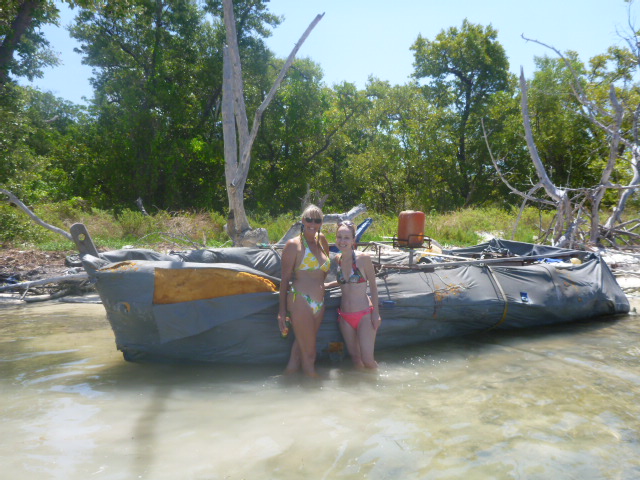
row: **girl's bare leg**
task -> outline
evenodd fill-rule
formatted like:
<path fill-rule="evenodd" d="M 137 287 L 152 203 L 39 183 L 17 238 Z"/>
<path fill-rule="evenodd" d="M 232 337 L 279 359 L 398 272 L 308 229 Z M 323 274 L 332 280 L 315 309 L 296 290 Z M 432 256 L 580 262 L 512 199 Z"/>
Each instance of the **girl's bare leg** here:
<path fill-rule="evenodd" d="M 351 327 L 347 322 L 340 318 L 339 321 L 339 326 L 350 356 L 355 367 L 360 368 L 364 368 L 364 364 L 361 357 L 361 353 L 356 330 Z"/>
<path fill-rule="evenodd" d="M 284 373 L 287 374 L 291 374 L 296 372 L 300 370 L 301 364 L 300 349 L 298 343 L 297 334 L 291 347 L 290 357 Z M 293 296 L 290 292 L 287 297 L 287 309 L 293 317 L 293 312 L 295 307 L 295 303 L 293 299 Z M 298 309 L 296 309 L 296 315 L 299 315 Z"/>
<path fill-rule="evenodd" d="M 358 343 L 361 356 L 361 361 L 366 368 L 374 369 L 378 367 L 377 363 L 374 358 L 374 350 L 376 334 L 377 333 L 372 324 L 371 314 L 363 316 L 358 326 L 357 335 L 357 343 Z"/>
<path fill-rule="evenodd" d="M 291 319 L 294 332 L 295 338 L 289 363 L 286 372 L 289 372 L 289 366 L 297 368 L 297 364 L 301 366 L 304 373 L 311 377 L 316 377 L 315 367 L 316 353 L 316 342 L 317 328 L 315 319 L 309 306 L 304 299 L 298 298 L 291 306 Z"/>
<path fill-rule="evenodd" d="M 285 370 L 285 374 L 291 374 L 296 372 L 300 370 L 301 366 L 300 350 L 298 344 L 296 337 L 292 345 L 290 356 L 287 366 Z"/>

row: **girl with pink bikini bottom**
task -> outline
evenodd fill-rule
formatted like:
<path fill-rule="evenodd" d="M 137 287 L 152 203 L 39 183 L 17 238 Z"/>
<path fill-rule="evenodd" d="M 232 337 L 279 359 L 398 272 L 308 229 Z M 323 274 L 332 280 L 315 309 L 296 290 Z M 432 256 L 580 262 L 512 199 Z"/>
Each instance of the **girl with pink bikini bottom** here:
<path fill-rule="evenodd" d="M 359 368 L 376 368 L 377 364 L 374 358 L 375 337 L 382 320 L 379 315 L 378 298 L 375 273 L 371 259 L 367 254 L 356 254 L 355 228 L 353 222 L 340 222 L 336 234 L 336 244 L 340 251 L 335 260 L 337 264 L 337 281 L 324 285 L 328 288 L 335 286 L 341 286 L 341 304 L 338 310 L 338 322 L 349 353 L 355 366 Z M 369 287 L 370 297 L 366 294 Z"/>

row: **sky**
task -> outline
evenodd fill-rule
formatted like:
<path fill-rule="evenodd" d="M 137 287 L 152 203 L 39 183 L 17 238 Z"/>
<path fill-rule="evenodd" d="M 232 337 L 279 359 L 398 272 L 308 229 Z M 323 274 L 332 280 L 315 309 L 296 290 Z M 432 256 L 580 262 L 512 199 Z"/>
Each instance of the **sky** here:
<path fill-rule="evenodd" d="M 270 0 L 269 11 L 285 18 L 265 42 L 280 57 L 287 57 L 301 35 L 317 14 L 325 14 L 298 52 L 298 56 L 311 58 L 323 68 L 325 84 L 330 86 L 346 80 L 363 89 L 370 76 L 396 84 L 407 84 L 413 71 L 413 53 L 410 48 L 420 34 L 428 40 L 452 26 L 460 28 L 465 17 L 473 24 L 492 25 L 498 32 L 497 39 L 504 47 L 513 73 L 519 74 L 521 66 L 529 79 L 535 70 L 534 56 L 554 56 L 553 52 L 539 45 L 523 40 L 520 35 L 541 41 L 562 51 L 575 50 L 584 62 L 615 44 L 624 44 L 618 32 L 628 31 L 628 4 L 620 0 L 339 0 Z M 75 103 L 88 103 L 83 98 L 91 98 L 93 94 L 89 79 L 92 75 L 91 68 L 81 63 L 81 56 L 72 50 L 79 45 L 68 35 L 67 28 L 76 14 L 61 3 L 60 27 L 48 26 L 43 30 L 52 47 L 60 56 L 62 65 L 45 69 L 43 77 L 31 83 L 25 80 L 19 83 L 33 86 Z M 635 24 L 640 11 L 640 7 L 634 4 L 631 10 L 631 21 Z"/>

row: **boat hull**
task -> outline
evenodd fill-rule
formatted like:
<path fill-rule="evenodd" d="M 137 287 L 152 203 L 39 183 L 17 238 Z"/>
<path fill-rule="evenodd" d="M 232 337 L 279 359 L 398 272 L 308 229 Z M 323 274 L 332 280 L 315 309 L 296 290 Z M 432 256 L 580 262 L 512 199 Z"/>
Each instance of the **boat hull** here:
<path fill-rule="evenodd" d="M 94 264 L 96 285 L 115 335 L 117 348 L 130 360 L 158 359 L 235 364 L 284 363 L 288 360 L 293 334 L 282 340 L 277 323 L 278 303 L 277 278 L 243 265 L 227 263 L 199 263 L 160 259 L 118 260 L 101 267 Z M 569 262 L 541 263 L 526 265 L 492 265 L 480 262 L 449 268 L 434 267 L 414 268 L 386 266 L 377 279 L 382 321 L 376 340 L 376 349 L 381 350 L 499 329 L 523 328 L 625 313 L 629 311 L 628 301 L 605 262 L 598 255 L 587 254 L 578 265 Z M 174 272 L 182 271 L 181 287 L 187 292 L 193 290 L 185 279 L 184 271 L 195 272 L 194 282 L 200 282 L 214 269 L 246 273 L 274 281 L 272 290 L 184 300 L 175 298 L 167 303 L 158 303 L 159 271 L 169 276 Z M 324 318 L 318 336 L 318 358 L 341 357 L 345 354 L 342 338 L 336 322 L 340 296 L 338 289 L 326 294 Z M 212 286 L 211 290 L 217 291 L 222 287 Z"/>

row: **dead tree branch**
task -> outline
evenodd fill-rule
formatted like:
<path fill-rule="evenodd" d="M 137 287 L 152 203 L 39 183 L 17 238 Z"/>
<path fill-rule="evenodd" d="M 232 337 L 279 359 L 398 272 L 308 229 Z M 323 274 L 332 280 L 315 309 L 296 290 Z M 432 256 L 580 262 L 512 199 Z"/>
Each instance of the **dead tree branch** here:
<path fill-rule="evenodd" d="M 45 222 L 36 215 L 22 202 L 12 193 L 4 189 L 0 188 L 0 193 L 1 193 L 8 197 L 8 202 L 17 206 L 27 214 L 33 221 L 41 226 L 50 230 L 63 236 L 70 241 L 73 242 L 71 234 L 59 228 L 49 224 Z"/>
<path fill-rule="evenodd" d="M 541 183 L 536 184 L 528 193 L 525 193 L 512 186 L 502 173 L 501 169 L 493 154 L 483 120 L 481 118 L 481 124 L 486 145 L 491 159 L 495 169 L 501 181 L 514 193 L 522 197 L 525 201 L 527 200 L 537 202 L 551 206 L 555 206 L 554 202 L 544 199 L 532 196 L 533 193 L 543 186 Z"/>
<path fill-rule="evenodd" d="M 522 67 L 520 72 L 521 104 L 527 147 L 541 185 L 556 207 L 557 215 L 552 223 L 553 229 L 552 244 L 559 246 L 573 246 L 579 238 L 584 238 L 588 235 L 589 241 L 594 244 L 605 238 L 611 243 L 615 244 L 614 236 L 622 235 L 620 228 L 613 228 L 619 222 L 628 200 L 640 185 L 640 146 L 637 133 L 638 119 L 640 115 L 640 103 L 636 108 L 632 120 L 633 130 L 625 136 L 623 125 L 625 118 L 625 110 L 618 100 L 614 83 L 609 84 L 609 104 L 611 108 L 606 108 L 587 95 L 570 60 L 556 48 L 543 42 L 522 36 L 525 41 L 538 44 L 553 51 L 564 63 L 572 78 L 571 88 L 580 105 L 580 113 L 586 117 L 609 138 L 609 152 L 606 166 L 603 168 L 598 185 L 588 188 L 569 189 L 556 187 L 548 176 L 540 158 L 533 137 L 528 107 L 528 87 Z M 613 185 L 610 180 L 620 158 L 621 144 L 631 152 L 630 165 L 634 175 L 628 186 Z M 604 226 L 600 225 L 599 214 L 602 200 L 608 189 L 618 189 L 622 191 L 617 205 Z M 502 181 L 514 192 L 526 199 L 522 202 L 521 212 L 528 199 L 535 191 L 535 187 L 527 194 L 520 192 L 505 180 L 489 148 L 492 161 Z M 640 48 L 637 43 L 628 40 L 630 50 L 635 57 L 636 63 L 640 66 Z M 588 233 L 582 226 L 589 223 Z M 485 131 L 485 140 L 489 149 L 488 138 Z M 635 29 L 630 30 L 635 33 L 633 38 L 637 40 Z"/>
<path fill-rule="evenodd" d="M 267 95 L 254 114 L 254 118 L 251 130 L 246 145 L 244 145 L 241 153 L 240 164 L 237 175 L 232 182 L 234 186 L 241 181 L 241 176 L 245 179 L 247 178 L 250 161 L 250 151 L 257 135 L 262 118 L 263 113 L 271 102 L 293 62 L 298 51 L 316 25 L 323 17 L 325 13 L 317 15 L 304 32 L 289 55 L 279 74 Z"/>

